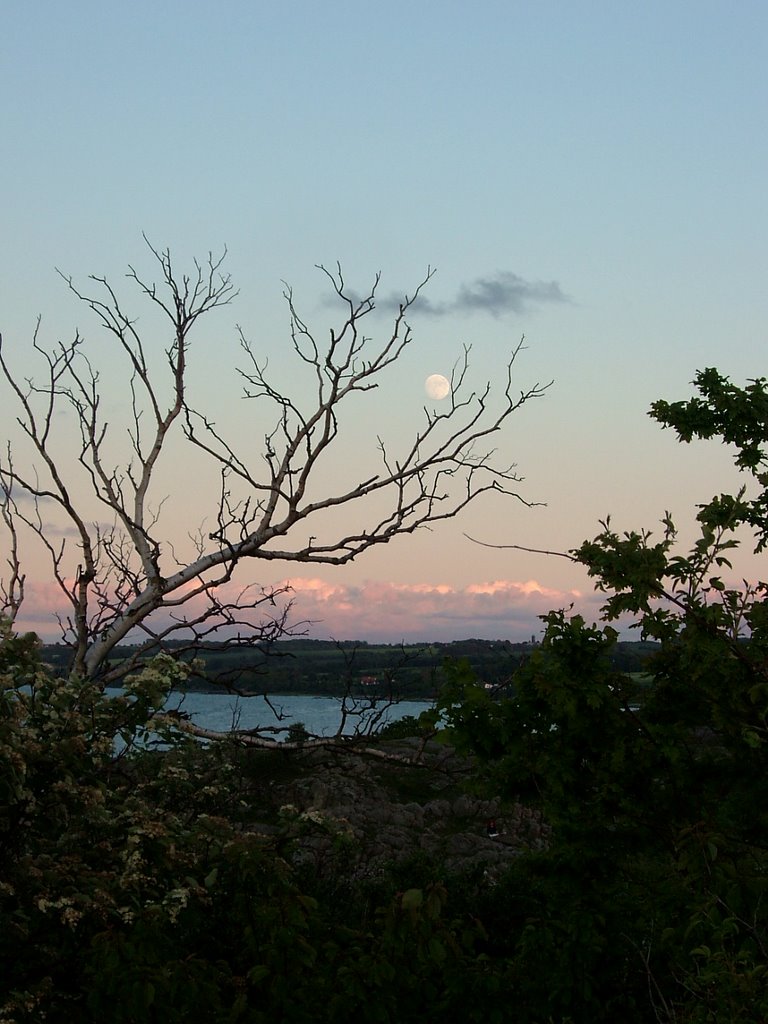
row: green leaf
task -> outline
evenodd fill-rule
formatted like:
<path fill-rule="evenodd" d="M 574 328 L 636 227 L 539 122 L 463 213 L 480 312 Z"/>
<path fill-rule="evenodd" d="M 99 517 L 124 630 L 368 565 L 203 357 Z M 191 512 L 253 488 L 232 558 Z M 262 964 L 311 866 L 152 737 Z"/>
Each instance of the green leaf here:
<path fill-rule="evenodd" d="M 401 901 L 401 906 L 403 910 L 413 911 L 419 909 L 422 905 L 424 896 L 422 889 L 413 888 L 406 891 L 402 894 Z"/>
<path fill-rule="evenodd" d="M 249 982 L 255 985 L 257 985 L 266 979 L 271 973 L 270 968 L 264 964 L 258 964 L 249 969 L 246 976 Z"/>

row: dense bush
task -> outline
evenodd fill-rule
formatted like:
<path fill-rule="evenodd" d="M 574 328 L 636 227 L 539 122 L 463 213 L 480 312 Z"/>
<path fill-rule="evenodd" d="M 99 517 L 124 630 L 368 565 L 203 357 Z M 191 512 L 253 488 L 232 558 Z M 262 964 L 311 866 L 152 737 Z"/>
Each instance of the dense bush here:
<path fill-rule="evenodd" d="M 453 742 L 476 758 L 475 786 L 537 807 L 547 823 L 548 843 L 516 859 L 506 874 L 450 876 L 439 862 L 415 855 L 370 879 L 348 877 L 344 836 L 334 848 L 339 883 L 300 868 L 293 825 L 255 829 L 250 775 L 242 750 L 223 742 L 204 746 L 188 738 L 162 709 L 171 687 L 183 685 L 187 668 L 162 654 L 127 681 L 123 695 L 111 695 L 78 678 L 59 679 L 40 662 L 37 639 L 2 626 L 0 653 L 0 1022 L 233 1022 L 461 1021 L 594 1024 L 601 1021 L 694 1023 L 768 1020 L 768 609 L 764 583 L 732 589 L 720 577 L 743 526 L 753 529 L 760 551 L 768 538 L 764 441 L 768 435 L 765 381 L 740 391 L 709 370 L 698 381 L 703 398 L 653 409 L 684 440 L 713 434 L 738 445 L 738 460 L 763 488 L 756 497 L 720 495 L 699 509 L 700 539 L 686 556 L 675 554 L 675 529 L 667 516 L 660 541 L 645 532 L 616 534 L 609 525 L 575 552 L 605 593 L 604 621 L 595 626 L 559 610 L 547 615 L 545 637 L 501 698 L 475 683 L 468 665 L 456 664 L 440 707 Z M 616 669 L 614 619 L 633 613 L 644 637 L 659 644 L 645 687 Z M 434 715 L 390 726 L 392 734 L 430 735 Z M 305 815 L 307 829 L 328 827 L 321 818 Z"/>
<path fill-rule="evenodd" d="M 81 680 L 56 678 L 38 662 L 36 638 L 14 636 L 6 624 L 0 649 L 1 867 L 0 900 L 0 1021 L 216 1022 L 305 1021 L 482 1019 L 473 993 L 493 990 L 485 964 L 473 948 L 482 928 L 468 916 L 451 918 L 446 888 L 427 875 L 422 887 L 397 888 L 381 880 L 378 906 L 371 914 L 367 893 L 346 887 L 348 899 L 340 906 L 293 865 L 288 827 L 270 837 L 250 828 L 242 751 L 223 743 L 204 747 L 178 733 L 175 719 L 160 713 L 170 688 L 183 682 L 184 669 L 163 655 L 126 683 L 126 694 L 111 697 Z M 491 995 L 482 1004 L 492 1010 Z"/>
<path fill-rule="evenodd" d="M 758 552 L 768 538 L 766 517 L 768 398 L 763 379 L 741 391 L 710 369 L 696 378 L 701 396 L 688 403 L 656 403 L 652 414 L 684 439 L 717 436 L 738 446 L 737 464 L 752 473 L 761 490 L 755 497 L 720 495 L 699 508 L 700 537 L 688 555 L 675 553 L 676 531 L 668 515 L 658 542 L 648 532 L 616 534 L 607 521 L 600 535 L 574 552 L 607 595 L 599 627 L 560 611 L 548 614 L 543 644 L 515 677 L 515 697 L 496 702 L 460 673 L 444 698 L 454 737 L 483 760 L 490 786 L 538 804 L 553 830 L 549 850 L 525 861 L 507 881 L 505 911 L 513 938 L 504 951 L 514 965 L 516 989 L 535 1010 L 529 1019 L 708 1021 L 768 1020 L 768 607 L 764 582 L 730 589 L 720 577 L 745 525 L 753 529 Z M 644 636 L 661 644 L 649 667 L 652 682 L 639 697 L 633 681 L 611 667 L 617 635 L 610 623 L 630 612 Z"/>

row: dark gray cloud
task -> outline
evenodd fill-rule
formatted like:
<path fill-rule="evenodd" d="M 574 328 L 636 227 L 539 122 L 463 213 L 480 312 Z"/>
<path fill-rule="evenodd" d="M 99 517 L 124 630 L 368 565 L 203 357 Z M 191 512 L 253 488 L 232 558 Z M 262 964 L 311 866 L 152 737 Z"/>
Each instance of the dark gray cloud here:
<path fill-rule="evenodd" d="M 426 292 L 432 289 L 432 282 L 412 304 L 412 310 L 422 315 L 436 318 L 448 316 L 486 313 L 496 318 L 509 314 L 519 314 L 526 313 L 542 305 L 572 302 L 557 281 L 530 281 L 510 271 L 499 271 L 460 286 L 454 298 L 442 301 L 433 301 Z M 397 293 L 391 293 L 386 296 L 376 295 L 375 306 L 378 311 L 389 315 L 398 311 L 404 295 Z M 362 296 L 347 288 L 344 293 L 355 303 L 360 302 Z M 335 295 L 324 299 L 324 305 L 336 306 L 339 300 Z"/>
<path fill-rule="evenodd" d="M 439 302 L 433 301 L 424 294 L 420 295 L 413 305 L 413 310 L 423 315 L 438 317 L 460 314 L 487 313 L 496 318 L 511 313 L 519 314 L 528 312 L 534 308 L 546 304 L 570 302 L 557 281 L 529 281 L 510 271 L 500 271 L 492 275 L 478 278 L 468 284 L 461 285 L 455 297 L 451 300 Z M 399 307 L 400 297 L 392 295 L 377 301 L 377 307 L 389 313 Z"/>
<path fill-rule="evenodd" d="M 511 272 L 499 272 L 491 277 L 479 278 L 470 285 L 462 285 L 455 303 L 455 309 L 468 311 L 483 310 L 494 316 L 502 315 L 507 312 L 526 312 L 532 306 L 569 301 L 557 282 L 530 282 Z"/>

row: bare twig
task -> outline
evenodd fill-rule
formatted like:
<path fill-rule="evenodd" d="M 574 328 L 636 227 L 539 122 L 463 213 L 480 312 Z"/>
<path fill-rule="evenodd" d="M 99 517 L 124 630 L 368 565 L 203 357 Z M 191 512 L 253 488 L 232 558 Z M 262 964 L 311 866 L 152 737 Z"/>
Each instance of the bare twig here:
<path fill-rule="evenodd" d="M 481 546 L 497 549 L 517 550 L 526 552 L 566 558 L 571 561 L 579 561 L 573 555 L 567 552 L 554 551 L 543 549 L 538 549 L 521 545 L 511 544 L 500 544 L 485 542 L 472 537 L 468 534 L 464 532 L 464 536 L 469 540 Z"/>
<path fill-rule="evenodd" d="M 74 672 L 83 677 L 113 683 L 168 639 L 182 640 L 185 652 L 210 641 L 225 646 L 264 645 L 291 631 L 290 585 L 234 587 L 235 577 L 245 561 L 341 565 L 394 538 L 454 517 L 486 492 L 503 493 L 525 504 L 515 466 L 498 463 L 493 443 L 511 415 L 531 400 L 544 396 L 549 383 L 514 391 L 511 371 L 523 348 L 523 339 L 511 350 L 502 394 L 492 394 L 490 384 L 471 388 L 467 347 L 453 369 L 450 398 L 442 412 L 424 407 L 424 419 L 402 451 L 394 452 L 381 435 L 375 442 L 375 459 L 361 479 L 343 480 L 339 474 L 318 494 L 320 472 L 344 432 L 341 411 L 377 386 L 414 341 L 407 313 L 434 273 L 431 267 L 412 295 L 404 297 L 382 342 L 376 343 L 363 331 L 375 304 L 379 277 L 362 300 L 347 290 L 341 270 L 320 269 L 343 304 L 344 320 L 321 344 L 298 309 L 290 288 L 286 288 L 291 342 L 300 372 L 307 372 L 314 396 L 307 404 L 281 391 L 268 376 L 266 358 L 239 332 L 243 366 L 238 370 L 245 400 L 272 414 L 264 442 L 254 450 L 252 431 L 242 430 L 235 441 L 193 404 L 188 385 L 192 332 L 201 318 L 229 303 L 236 294 L 219 257 L 210 256 L 189 275 L 178 272 L 169 253 L 147 243 L 159 269 L 159 283 L 146 280 L 130 267 L 127 279 L 170 327 L 161 371 L 154 363 L 151 343 L 106 277 L 93 277 L 87 292 L 63 277 L 72 293 L 87 307 L 112 343 L 110 362 L 122 361 L 126 394 L 123 428 L 106 419 L 98 361 L 80 333 L 48 350 L 41 344 L 39 321 L 31 343 L 44 371 L 39 381 L 21 378 L 10 365 L 0 336 L 0 375 L 15 402 L 21 442 L 0 455 L 2 522 L 10 539 L 9 574 L 0 595 L 11 615 L 17 615 L 24 595 L 20 527 L 26 527 L 43 546 L 67 610 L 59 618 L 64 640 L 72 647 Z M 172 439 L 217 469 L 219 481 L 207 527 L 187 528 L 193 550 L 187 558 L 163 535 L 163 512 L 167 497 L 161 459 L 170 457 Z M 77 456 L 68 463 L 57 442 L 57 416 L 67 410 L 80 434 Z M 359 507 L 355 528 L 333 526 L 351 520 L 334 512 Z M 47 510 L 54 510 L 67 525 L 52 531 Z M 94 522 L 94 506 L 106 514 Z M 127 436 L 130 454 L 120 455 Z"/>

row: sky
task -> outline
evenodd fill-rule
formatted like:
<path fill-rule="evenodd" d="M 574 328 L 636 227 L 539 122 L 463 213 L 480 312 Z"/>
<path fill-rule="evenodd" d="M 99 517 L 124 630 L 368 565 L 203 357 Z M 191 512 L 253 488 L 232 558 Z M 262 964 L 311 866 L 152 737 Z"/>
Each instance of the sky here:
<path fill-rule="evenodd" d="M 500 462 L 517 464 L 525 504 L 493 495 L 451 521 L 394 542 L 340 568 L 258 562 L 243 569 L 241 583 L 292 583 L 295 615 L 318 638 L 425 641 L 472 637 L 522 639 L 541 633 L 540 614 L 568 605 L 594 619 L 600 603 L 582 567 L 554 556 L 481 546 L 471 541 L 567 552 L 595 534 L 607 514 L 618 529 L 653 528 L 669 509 L 688 539 L 695 505 L 737 484 L 728 451 L 711 444 L 680 445 L 646 415 L 652 400 L 688 398 L 695 370 L 714 365 L 738 384 L 764 373 L 768 322 L 768 131 L 768 6 L 761 2 L 557 2 L 392 0 L 388 3 L 224 0 L 214 7 L 192 0 L 24 4 L 5 0 L 0 39 L 0 322 L 5 356 L 21 375 L 40 371 L 30 344 L 38 315 L 46 345 L 82 331 L 103 363 L 104 404 L 116 423 L 126 407 L 125 377 L 106 352 L 97 323 L 67 289 L 56 268 L 80 284 L 91 274 L 108 276 L 160 346 L 168 342 L 124 277 L 128 265 L 149 276 L 153 266 L 142 233 L 184 268 L 227 247 L 226 267 L 240 294 L 201 326 L 192 355 L 197 399 L 242 437 L 262 437 L 238 391 L 238 324 L 284 386 L 302 387 L 291 356 L 283 281 L 321 337 L 339 318 L 318 265 L 341 265 L 350 288 L 362 295 L 381 271 L 380 308 L 369 323 L 375 337 L 387 335 L 393 296 L 411 293 L 430 267 L 437 269 L 411 319 L 415 341 L 376 393 L 350 417 L 329 474 L 371 463 L 377 432 L 396 448 L 423 422 L 425 377 L 450 371 L 468 344 L 472 385 L 502 387 L 510 350 L 526 335 L 513 375 L 521 388 L 554 380 L 545 397 L 516 412 L 495 442 Z M 168 539 L 179 543 L 213 512 L 214 495 L 178 455 L 165 469 L 168 491 L 182 495 L 163 510 Z M 54 637 L 56 600 L 41 552 L 28 549 L 25 624 Z M 14 411 L 7 390 L 0 391 L 0 430 L 11 438 Z M 72 424 L 61 423 L 62 452 L 76 451 Z"/>

